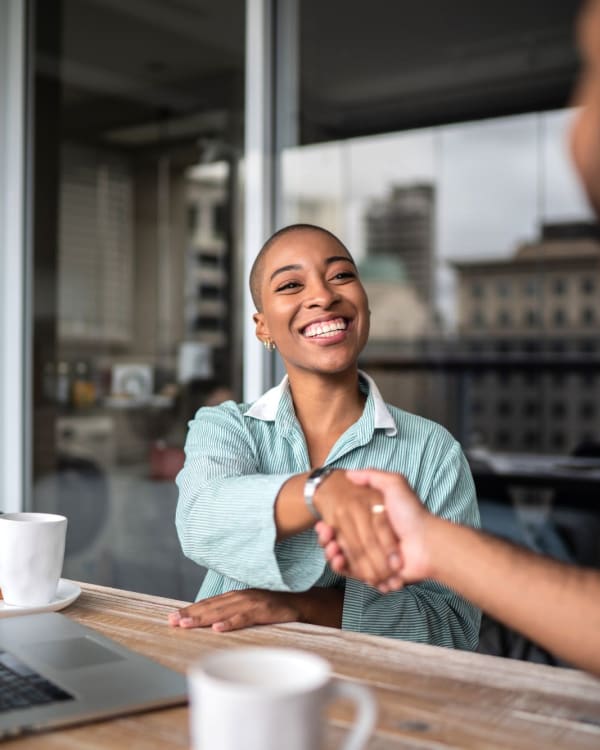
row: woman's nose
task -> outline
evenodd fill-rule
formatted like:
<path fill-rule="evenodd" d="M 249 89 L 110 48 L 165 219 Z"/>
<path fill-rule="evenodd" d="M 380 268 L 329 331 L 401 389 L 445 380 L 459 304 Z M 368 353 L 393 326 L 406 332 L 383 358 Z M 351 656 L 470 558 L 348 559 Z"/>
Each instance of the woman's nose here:
<path fill-rule="evenodd" d="M 307 307 L 329 307 L 339 299 L 339 294 L 335 287 L 330 285 L 324 280 L 316 280 L 308 286 L 307 291 L 308 292 L 305 303 Z"/>

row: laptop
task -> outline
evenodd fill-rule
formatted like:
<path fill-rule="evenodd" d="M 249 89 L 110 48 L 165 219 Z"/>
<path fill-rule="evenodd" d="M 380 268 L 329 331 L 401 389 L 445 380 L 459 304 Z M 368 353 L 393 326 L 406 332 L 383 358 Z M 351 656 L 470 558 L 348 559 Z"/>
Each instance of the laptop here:
<path fill-rule="evenodd" d="M 185 677 L 121 646 L 96 632 L 60 614 L 52 612 L 0 619 L 0 740 L 10 736 L 182 703 L 188 701 Z"/>

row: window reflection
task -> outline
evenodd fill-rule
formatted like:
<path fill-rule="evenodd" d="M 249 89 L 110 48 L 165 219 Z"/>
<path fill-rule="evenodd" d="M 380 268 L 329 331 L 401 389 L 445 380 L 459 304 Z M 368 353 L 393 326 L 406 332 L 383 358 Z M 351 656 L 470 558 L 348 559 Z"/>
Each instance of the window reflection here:
<path fill-rule="evenodd" d="M 243 141 L 244 0 L 193 0 L 183 3 L 100 3 L 89 0 L 36 1 L 35 97 L 34 338 L 33 502 L 35 509 L 65 513 L 69 519 L 65 567 L 66 576 L 186 599 L 194 597 L 202 570 L 182 558 L 173 523 L 177 491 L 173 480 L 182 464 L 186 422 L 201 404 L 238 395 L 241 373 L 234 299 L 239 212 L 238 167 Z"/>
<path fill-rule="evenodd" d="M 574 450 L 580 441 L 584 421 L 600 435 L 600 420 L 577 408 L 565 418 L 578 393 L 571 379 L 595 352 L 600 312 L 591 299 L 600 267 L 600 233 L 572 175 L 572 168 L 563 145 L 571 115 L 567 110 L 446 126 L 285 150 L 282 161 L 285 208 L 284 223 L 303 220 L 325 223 L 346 241 L 357 260 L 372 306 L 372 331 L 363 364 L 377 375 L 385 371 L 384 395 L 390 401 L 446 424 L 467 448 L 549 453 Z M 510 419 L 507 429 L 497 426 L 498 419 Z M 478 381 L 486 382 L 484 394 L 479 390 Z M 463 355 L 462 369 L 454 362 Z"/>

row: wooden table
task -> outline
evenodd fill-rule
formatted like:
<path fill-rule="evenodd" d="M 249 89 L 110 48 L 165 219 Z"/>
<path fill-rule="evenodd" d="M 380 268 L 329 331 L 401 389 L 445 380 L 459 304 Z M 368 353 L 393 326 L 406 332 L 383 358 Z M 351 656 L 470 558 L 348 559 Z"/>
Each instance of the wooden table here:
<path fill-rule="evenodd" d="M 369 745 L 369 750 L 445 750 L 449 748 L 484 748 L 488 750 L 600 749 L 600 681 L 579 671 L 554 668 L 447 649 L 339 631 L 297 623 L 256 628 L 220 635 L 206 630 L 173 630 L 165 625 L 167 613 L 183 603 L 86 584 L 79 600 L 64 612 L 68 616 L 182 673 L 190 662 L 215 649 L 254 645 L 302 648 L 330 659 L 337 676 L 362 682 L 375 691 L 380 711 L 376 732 Z M 119 750 L 189 748 L 187 707 L 176 707 L 27 737 L 2 744 L 6 750 L 48 749 L 65 750 Z M 351 717 L 349 705 L 338 704 L 330 710 L 326 739 L 326 750 L 336 748 Z"/>

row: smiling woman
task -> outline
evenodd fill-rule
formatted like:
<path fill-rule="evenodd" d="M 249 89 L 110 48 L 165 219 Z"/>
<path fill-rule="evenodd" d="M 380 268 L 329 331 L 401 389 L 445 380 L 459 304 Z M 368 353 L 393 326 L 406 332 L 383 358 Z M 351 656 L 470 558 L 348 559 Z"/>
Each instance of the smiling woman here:
<path fill-rule="evenodd" d="M 288 373 L 281 384 L 251 404 L 228 403 L 200 410 L 190 424 L 185 465 L 177 480 L 180 492 L 176 521 L 182 548 L 188 557 L 209 569 L 196 603 L 170 615 L 170 624 L 184 627 L 209 626 L 221 631 L 262 624 L 295 620 L 471 650 L 478 644 L 479 611 L 445 587 L 429 581 L 399 591 L 397 542 L 385 514 L 378 512 L 382 501 L 379 491 L 352 483 L 344 470 L 375 467 L 403 473 L 431 512 L 457 522 L 478 526 L 479 520 L 472 479 L 458 443 L 441 426 L 384 403 L 372 378 L 358 370 L 358 358 L 367 341 L 369 330 L 368 300 L 350 253 L 332 233 L 311 225 L 295 225 L 279 231 L 263 247 L 252 270 L 250 284 L 257 311 L 254 316 L 257 339 L 278 349 Z M 327 566 L 313 527 L 320 517 L 336 530 L 338 541 L 364 581 L 342 578 Z"/>
<path fill-rule="evenodd" d="M 272 339 L 278 348 L 289 377 L 295 381 L 298 376 L 297 370 L 330 375 L 344 373 L 352 378 L 356 387 L 358 356 L 366 344 L 369 328 L 368 301 L 351 255 L 336 237 L 327 232 L 316 229 L 310 225 L 294 225 L 278 232 L 265 247 L 257 261 L 253 273 L 254 287 L 259 293 L 255 320 L 257 337 L 261 340 Z M 350 392 L 358 392 L 355 386 Z"/>

